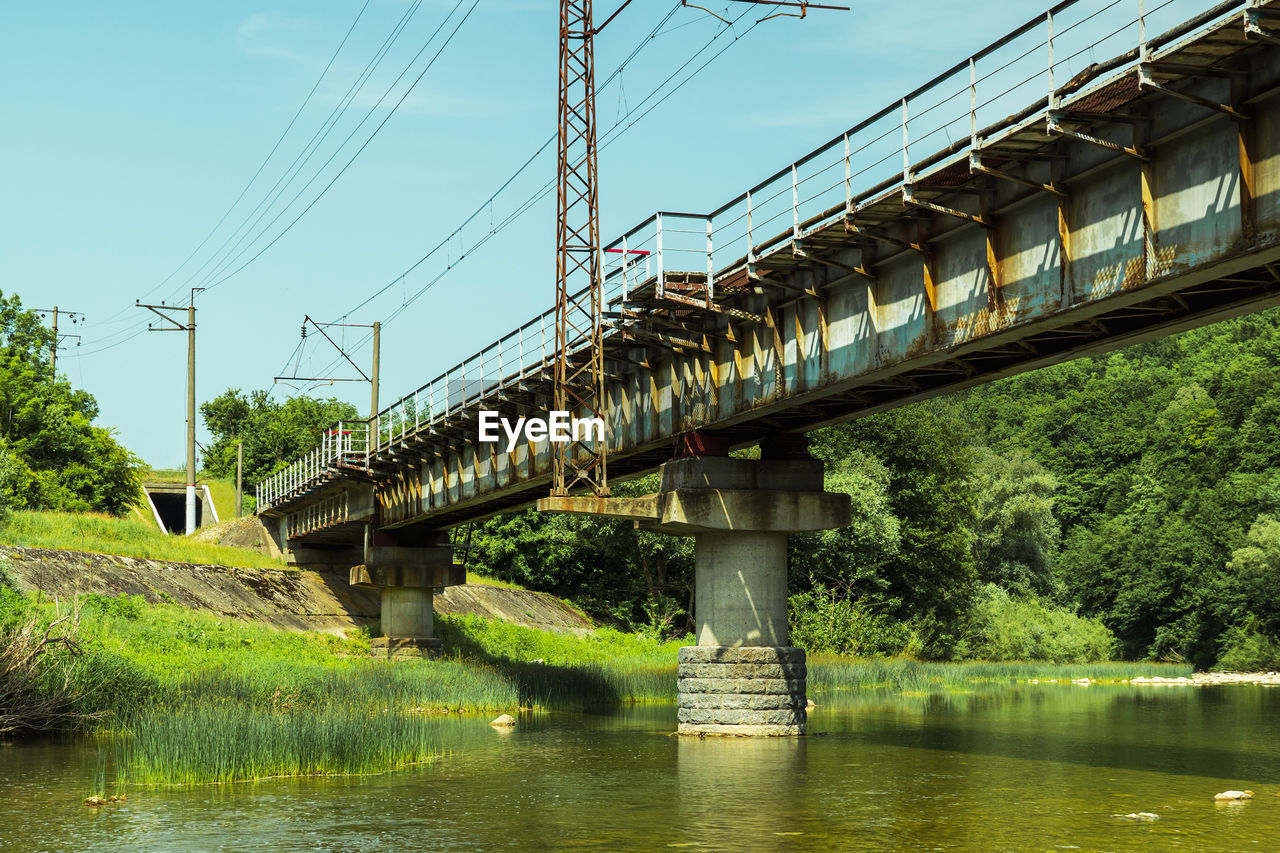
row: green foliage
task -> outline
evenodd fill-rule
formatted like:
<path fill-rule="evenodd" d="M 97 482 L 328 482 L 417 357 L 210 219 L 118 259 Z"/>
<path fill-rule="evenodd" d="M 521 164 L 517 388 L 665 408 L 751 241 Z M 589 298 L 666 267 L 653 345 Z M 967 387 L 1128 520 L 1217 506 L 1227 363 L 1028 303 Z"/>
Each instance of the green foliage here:
<path fill-rule="evenodd" d="M 137 472 L 141 461 L 117 442 L 110 431 L 92 424 L 99 411 L 95 399 L 85 391 L 72 389 L 68 382 L 51 374 L 48 355 L 53 336 L 34 312 L 23 309 L 17 295 L 4 298 L 0 293 L 0 507 L 105 512 L 120 516 L 142 497 Z"/>
<path fill-rule="evenodd" d="M 1248 617 L 1242 624 L 1231 627 L 1223 635 L 1221 641 L 1221 653 L 1214 669 L 1226 671 L 1253 671 L 1274 670 L 1280 667 L 1280 644 L 1273 635 L 1268 635 L 1262 631 L 1256 618 Z"/>
<path fill-rule="evenodd" d="M 841 535 L 799 539 L 799 551 L 835 541 L 844 547 L 835 555 L 797 556 L 801 567 L 826 564 L 857 578 L 847 597 L 875 594 L 877 601 L 894 602 L 894 616 L 902 621 L 914 621 L 921 638 L 923 655 L 948 658 L 956 654 L 962 618 L 978 577 L 974 552 L 976 501 L 972 485 L 976 453 L 969 440 L 972 431 L 952 404 L 932 402 L 889 411 L 817 432 L 811 444 L 814 455 L 824 460 L 839 485 L 841 474 L 883 483 L 884 502 L 871 498 L 870 507 L 876 513 L 891 512 L 897 527 L 884 518 L 846 540 Z M 871 544 L 870 562 L 859 562 L 859 549 L 847 547 L 857 543 Z M 888 478 L 882 478 L 866 459 L 870 458 L 884 468 Z M 827 582 L 811 568 L 808 573 L 813 581 Z"/>
<path fill-rule="evenodd" d="M 0 526 L 0 542 L 10 545 L 71 550 L 169 561 L 251 568 L 284 568 L 283 560 L 250 550 L 220 546 L 180 536 L 170 536 L 135 517 L 117 518 L 101 514 L 19 511 L 11 514 Z"/>
<path fill-rule="evenodd" d="M 200 412 L 213 439 L 203 458 L 204 469 L 218 477 L 235 478 L 238 441 L 243 441 L 243 483 L 246 494 L 269 475 L 315 447 L 323 431 L 337 422 L 358 420 L 359 416 L 353 405 L 333 398 L 323 400 L 307 397 L 293 397 L 280 404 L 270 399 L 268 390 L 255 390 L 246 395 L 238 389 L 229 389 L 221 395 L 200 405 Z"/>
<path fill-rule="evenodd" d="M 790 596 L 788 611 L 791 642 L 809 652 L 858 656 L 892 655 L 899 654 L 914 655 L 920 652 L 918 639 L 906 623 L 895 620 L 869 600 L 841 598 L 835 591 L 819 585 L 813 589 Z"/>
<path fill-rule="evenodd" d="M 1117 642 L 1113 633 L 1097 619 L 1082 618 L 1066 608 L 1051 605 L 1039 598 L 1016 598 L 995 584 L 985 584 L 976 598 L 971 617 L 970 651 L 974 657 L 994 661 L 1048 661 L 1056 663 L 1086 663 L 1110 660 Z"/>
<path fill-rule="evenodd" d="M 1063 530 L 1056 570 L 1061 600 L 1102 621 L 1117 634 L 1123 656 L 1189 660 L 1202 667 L 1216 660 L 1225 632 L 1253 614 L 1269 637 L 1280 632 L 1271 558 L 1266 529 L 1250 530 L 1261 517 L 1280 513 L 1280 313 L 1275 309 L 1132 347 L 1101 358 L 1082 359 L 982 386 L 962 395 L 959 404 L 981 443 L 1009 459 L 1024 450 L 1058 482 L 1053 508 Z"/>
<path fill-rule="evenodd" d="M 974 550 L 980 580 L 1022 595 L 1049 594 L 1055 590 L 1054 567 L 1061 533 L 1054 512 L 1055 479 L 1024 450 L 1015 450 L 1005 457 L 984 449 L 980 453 L 975 472 L 977 503 Z"/>
<path fill-rule="evenodd" d="M 109 616 L 130 620 L 136 620 L 141 616 L 146 603 L 144 597 L 140 595 L 105 596 L 98 594 L 89 594 L 81 598 L 82 605 L 86 608 L 97 611 Z"/>

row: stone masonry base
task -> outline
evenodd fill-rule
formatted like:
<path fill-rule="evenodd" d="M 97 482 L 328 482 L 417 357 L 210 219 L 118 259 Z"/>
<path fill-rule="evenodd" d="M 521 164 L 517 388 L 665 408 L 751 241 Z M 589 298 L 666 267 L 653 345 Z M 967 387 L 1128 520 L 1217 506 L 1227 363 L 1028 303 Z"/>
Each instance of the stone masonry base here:
<path fill-rule="evenodd" d="M 397 638 L 379 637 L 371 639 L 371 655 L 376 658 L 398 659 L 413 658 L 432 658 L 439 657 L 442 652 L 442 640 L 438 638 Z"/>
<path fill-rule="evenodd" d="M 694 735 L 769 736 L 803 735 L 806 731 L 806 670 L 804 649 L 790 647 L 720 647 L 699 646 L 680 648 L 679 653 L 678 686 L 678 733 Z"/>

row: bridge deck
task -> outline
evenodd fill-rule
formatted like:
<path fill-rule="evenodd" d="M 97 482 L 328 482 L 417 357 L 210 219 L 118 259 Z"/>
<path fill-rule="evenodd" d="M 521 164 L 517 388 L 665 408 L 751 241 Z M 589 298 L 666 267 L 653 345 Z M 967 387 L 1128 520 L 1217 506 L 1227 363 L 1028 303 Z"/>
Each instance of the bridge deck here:
<path fill-rule="evenodd" d="M 710 214 L 658 213 L 610 245 L 606 331 L 611 479 L 644 473 L 669 457 L 673 437 L 692 428 L 715 431 L 741 447 L 777 431 L 800 431 L 1280 303 L 1280 97 L 1280 51 L 1266 26 L 1277 4 L 1225 3 L 1171 25 L 1141 52 L 1136 36 L 1087 47 L 1114 47 L 1113 59 L 1092 64 L 1064 84 L 1071 49 L 1069 15 L 1130 15 L 1124 4 L 1068 2 L 1055 7 L 1056 20 L 1025 27 L 973 58 Z M 260 512 L 280 518 L 287 535 L 307 543 L 348 542 L 376 511 L 383 527 L 418 525 L 440 528 L 529 503 L 548 490 L 551 460 L 546 442 L 504 448 L 476 442 L 479 411 L 491 408 L 511 417 L 544 412 L 551 406 L 553 315 L 547 312 L 381 412 L 375 424 L 339 425 L 314 452 L 259 488 Z M 1028 54 L 1055 73 L 1002 90 Z M 944 93 L 958 78 L 965 102 L 957 117 Z M 875 176 L 877 167 L 888 176 L 855 194 L 855 175 Z M 1018 51 L 1019 59 L 982 71 L 1000 51 Z M 958 122 L 967 136 L 939 148 L 931 141 L 953 132 Z M 1006 112 L 999 121 L 981 121 L 993 108 Z M 1005 93 L 984 98 L 984 85 Z"/>

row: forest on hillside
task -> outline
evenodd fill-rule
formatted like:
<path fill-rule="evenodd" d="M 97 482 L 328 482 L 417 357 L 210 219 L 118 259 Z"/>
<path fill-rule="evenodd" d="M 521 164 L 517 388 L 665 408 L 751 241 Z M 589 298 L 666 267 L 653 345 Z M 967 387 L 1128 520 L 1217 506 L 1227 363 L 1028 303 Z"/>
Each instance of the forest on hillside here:
<path fill-rule="evenodd" d="M 1127 658 L 1190 661 L 1201 667 L 1254 668 L 1280 665 L 1280 312 L 1274 309 L 1096 357 L 1071 362 L 811 433 L 811 451 L 827 463 L 827 488 L 852 495 L 854 522 L 849 528 L 791 537 L 792 639 L 812 650 L 949 658 L 1038 656 L 1074 661 L 1108 653 Z M 525 511 L 458 531 L 458 541 L 472 540 L 469 559 L 478 570 L 571 598 L 588 609 L 655 634 L 684 633 L 694 611 L 691 541 L 635 530 L 625 523 Z M 640 494 L 657 489 L 653 476 L 618 486 L 617 493 Z"/>

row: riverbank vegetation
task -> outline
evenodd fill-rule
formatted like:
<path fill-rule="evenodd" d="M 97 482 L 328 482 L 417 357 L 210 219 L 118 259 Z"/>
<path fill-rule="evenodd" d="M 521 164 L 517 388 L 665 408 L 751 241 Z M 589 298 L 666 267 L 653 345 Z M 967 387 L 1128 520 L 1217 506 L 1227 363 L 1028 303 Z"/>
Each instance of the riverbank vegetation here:
<path fill-rule="evenodd" d="M 286 632 L 169 605 L 147 605 L 139 597 L 84 596 L 68 603 L 37 600 L 0 586 L 0 666 L 19 661 L 21 692 L 0 690 L 0 735 L 64 729 L 95 731 L 108 739 L 117 784 L 188 784 L 284 775 L 381 772 L 431 759 L 441 749 L 423 719 L 445 713 L 576 710 L 675 700 L 677 649 L 691 638 L 669 641 L 602 628 L 586 636 L 552 634 L 475 616 L 438 616 L 438 629 L 450 654 L 442 660 L 385 662 L 371 659 L 368 637 Z M 1085 675 L 1097 679 L 1190 672 L 1185 666 L 1091 664 L 1067 669 L 1047 663 L 1011 665 L 939 664 L 903 659 L 815 656 L 810 667 L 811 692 L 821 704 L 824 694 L 865 688 L 948 691 L 972 685 Z M 48 639 L 55 639 L 34 656 L 29 650 Z"/>
<path fill-rule="evenodd" d="M 19 510 L 8 513 L 0 522 L 0 544 L 25 547 L 62 549 L 167 561 L 246 568 L 285 568 L 284 561 L 252 550 L 220 546 L 186 537 L 167 534 L 135 517 L 116 517 L 101 513 L 79 513 Z"/>

